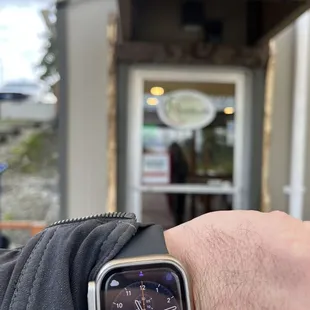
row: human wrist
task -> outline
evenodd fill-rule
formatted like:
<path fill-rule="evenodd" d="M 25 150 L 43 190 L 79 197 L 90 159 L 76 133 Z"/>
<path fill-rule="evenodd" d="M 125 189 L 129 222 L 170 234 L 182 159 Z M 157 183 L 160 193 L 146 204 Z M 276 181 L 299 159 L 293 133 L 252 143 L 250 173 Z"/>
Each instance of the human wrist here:
<path fill-rule="evenodd" d="M 195 310 L 203 310 L 215 307 L 220 300 L 224 300 L 228 289 L 225 284 L 221 276 L 224 267 L 222 263 L 219 240 L 220 234 L 216 229 L 207 229 L 208 225 L 205 223 L 204 229 L 200 229 L 194 225 L 194 221 L 192 221 L 169 230 L 165 232 L 165 240 L 169 254 L 179 260 L 185 268 L 189 277 L 192 290 L 192 297 Z"/>
<path fill-rule="evenodd" d="M 184 267 L 187 273 L 190 283 L 190 287 L 193 305 L 195 310 L 202 310 L 206 308 L 201 306 L 202 304 L 200 298 L 201 292 L 199 280 L 201 279 L 196 275 L 200 275 L 201 262 L 195 258 L 195 252 L 192 245 L 190 247 L 191 240 L 193 240 L 189 232 L 185 233 L 184 229 L 187 230 L 183 227 L 179 226 L 165 232 L 165 240 L 169 254 L 178 260 Z"/>
<path fill-rule="evenodd" d="M 188 268 L 190 264 L 189 263 L 190 258 L 186 255 L 186 251 L 184 251 L 184 245 L 181 244 L 176 232 L 174 230 L 177 228 L 174 228 L 167 231 L 165 231 L 164 235 L 168 253 L 180 261 L 185 268 L 186 268 L 187 272 L 189 272 Z"/>

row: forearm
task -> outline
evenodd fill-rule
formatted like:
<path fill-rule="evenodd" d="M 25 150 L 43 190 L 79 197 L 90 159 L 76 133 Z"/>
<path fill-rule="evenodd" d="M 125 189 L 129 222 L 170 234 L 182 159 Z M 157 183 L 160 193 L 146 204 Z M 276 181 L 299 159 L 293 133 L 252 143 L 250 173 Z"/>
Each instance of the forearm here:
<path fill-rule="evenodd" d="M 207 240 L 204 241 L 204 245 L 198 243 L 194 231 L 192 231 L 188 224 L 178 226 L 165 232 L 165 239 L 169 253 L 180 261 L 186 269 L 189 276 L 194 306 L 195 310 L 206 310 L 211 306 L 205 304 L 205 299 L 200 297 L 208 295 L 208 289 L 212 289 L 211 285 L 206 283 L 200 283 L 205 280 L 205 275 L 202 276 L 201 272 L 204 272 L 202 262 L 207 263 L 207 261 L 211 263 L 210 259 L 206 257 L 206 252 L 202 253 L 201 249 L 206 247 Z M 200 289 L 203 288 L 203 291 Z"/>

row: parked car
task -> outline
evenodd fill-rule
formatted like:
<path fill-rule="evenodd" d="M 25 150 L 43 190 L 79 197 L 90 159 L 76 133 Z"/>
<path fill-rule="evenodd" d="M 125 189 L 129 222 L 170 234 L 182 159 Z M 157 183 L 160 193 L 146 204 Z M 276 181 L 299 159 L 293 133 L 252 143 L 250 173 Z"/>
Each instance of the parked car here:
<path fill-rule="evenodd" d="M 34 122 L 40 124 L 52 121 L 55 119 L 57 112 L 57 100 L 55 95 L 51 91 L 49 86 L 41 82 L 35 82 L 27 80 L 17 80 L 6 83 L 0 90 L 0 120 L 4 121 L 7 120 L 20 120 Z"/>
<path fill-rule="evenodd" d="M 22 104 L 32 103 L 43 104 L 56 104 L 57 100 L 56 96 L 52 93 L 48 85 L 43 83 L 30 81 L 26 80 L 19 80 L 15 81 L 12 81 L 5 84 L 0 90 L 0 103 L 6 102 L 10 102 Z"/>

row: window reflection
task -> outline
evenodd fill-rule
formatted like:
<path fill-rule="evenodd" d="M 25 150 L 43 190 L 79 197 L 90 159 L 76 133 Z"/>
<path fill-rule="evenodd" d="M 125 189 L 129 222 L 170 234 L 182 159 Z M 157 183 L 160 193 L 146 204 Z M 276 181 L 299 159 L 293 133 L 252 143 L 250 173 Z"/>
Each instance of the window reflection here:
<path fill-rule="evenodd" d="M 172 144 L 176 144 L 180 146 L 188 167 L 188 183 L 223 184 L 232 183 L 233 177 L 234 134 L 234 86 L 223 84 L 213 84 L 170 83 L 146 82 L 145 87 L 145 91 L 143 137 L 143 149 L 144 153 L 167 153 L 171 155 L 170 149 Z M 160 87 L 165 90 L 165 94 L 181 87 L 188 89 L 198 90 L 207 95 L 216 107 L 216 117 L 212 122 L 203 128 L 192 130 L 178 130 L 170 127 L 163 123 L 159 117 L 157 111 L 158 106 L 164 101 L 165 95 L 151 97 L 147 90 L 155 87 Z M 156 104 L 148 104 L 152 98 Z M 177 183 L 172 177 L 169 183 Z"/>
<path fill-rule="evenodd" d="M 235 109 L 235 86 L 230 84 L 206 83 L 155 82 L 145 81 L 143 106 L 144 110 L 143 139 L 142 184 L 153 185 L 167 185 L 171 184 L 184 186 L 198 184 L 215 188 L 233 186 L 233 180 Z M 161 224 L 167 228 L 181 223 L 201 214 L 218 210 L 232 210 L 232 196 L 225 194 L 198 194 L 168 191 L 163 193 L 152 193 L 144 192 L 142 196 L 143 212 L 143 219 Z M 169 113 L 180 113 L 171 121 L 184 121 L 202 118 L 201 115 L 186 115 L 185 110 L 189 113 L 195 113 L 200 110 L 207 113 L 197 102 L 197 98 L 206 98 L 216 113 L 207 125 L 192 129 L 178 124 L 178 130 L 164 119 L 160 113 L 166 108 L 171 108 L 167 103 L 168 98 L 172 103 L 172 109 Z M 187 96 L 181 103 L 185 107 L 181 115 L 175 97 L 169 98 L 169 94 L 175 94 L 177 90 Z M 154 89 L 161 89 L 160 94 L 156 96 Z M 199 95 L 194 98 L 190 97 L 191 93 Z"/>

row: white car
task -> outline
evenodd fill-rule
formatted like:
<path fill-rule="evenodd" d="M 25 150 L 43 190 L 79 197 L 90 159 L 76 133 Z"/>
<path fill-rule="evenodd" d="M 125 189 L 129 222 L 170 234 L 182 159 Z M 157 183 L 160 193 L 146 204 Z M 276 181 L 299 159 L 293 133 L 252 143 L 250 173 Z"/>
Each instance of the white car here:
<path fill-rule="evenodd" d="M 23 104 L 31 103 L 44 104 L 56 104 L 57 100 L 56 96 L 51 92 L 49 87 L 46 84 L 38 82 L 34 82 L 26 80 L 17 80 L 19 81 L 14 81 L 6 83 L 3 87 L 0 88 L 0 104 L 6 102 L 16 103 Z"/>

